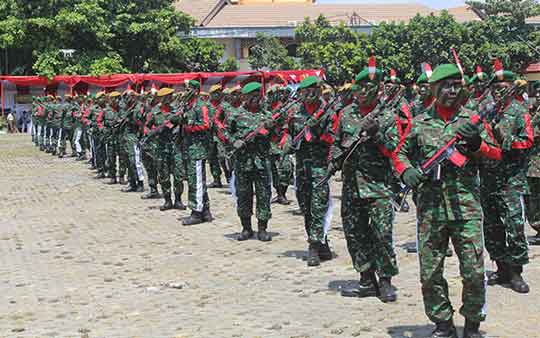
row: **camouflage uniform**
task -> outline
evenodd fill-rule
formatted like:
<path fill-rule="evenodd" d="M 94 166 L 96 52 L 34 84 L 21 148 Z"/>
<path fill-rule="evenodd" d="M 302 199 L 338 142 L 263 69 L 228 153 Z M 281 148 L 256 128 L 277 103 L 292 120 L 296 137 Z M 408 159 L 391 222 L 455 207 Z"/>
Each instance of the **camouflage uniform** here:
<path fill-rule="evenodd" d="M 393 207 L 391 203 L 392 193 L 390 186 L 393 177 L 389 158 L 392 152 L 385 147 L 385 131 L 391 128 L 394 124 L 394 117 L 389 114 L 381 114 L 378 118 L 380 128 L 378 134 L 360 145 L 343 165 L 343 186 L 341 215 L 348 249 L 352 259 L 354 268 L 359 272 L 375 270 L 380 277 L 391 277 L 399 274 L 393 244 L 393 224 L 394 216 Z M 360 112 L 358 104 L 354 103 L 345 108 L 341 114 L 339 126 L 336 132 L 336 137 L 332 152 L 332 156 L 336 161 L 343 156 L 343 152 L 348 150 L 342 145 L 360 133 L 358 129 L 364 115 Z"/>
<path fill-rule="evenodd" d="M 234 156 L 234 180 L 236 195 L 237 213 L 240 218 L 251 218 L 253 211 L 253 188 L 255 189 L 256 203 L 256 218 L 261 221 L 268 221 L 271 217 L 271 209 L 270 205 L 271 195 L 271 172 L 269 154 L 270 146 L 268 130 L 263 129 L 255 139 L 248 143 L 242 148 L 237 151 Z M 225 125 L 230 136 L 230 140 L 233 144 L 238 140 L 242 141 L 250 133 L 256 131 L 260 124 L 271 117 L 269 113 L 261 109 L 253 112 L 241 107 L 233 112 L 227 119 Z"/>
<path fill-rule="evenodd" d="M 540 114 L 535 113 L 532 119 L 532 124 L 531 126 L 534 130 L 534 137 L 535 141 L 530 150 L 527 168 L 527 178 L 529 189 L 529 193 L 525 197 L 526 212 L 529 225 L 540 234 Z M 533 105 L 531 112 L 535 112 L 538 108 L 537 106 L 540 102 L 537 101 L 537 105 Z"/>
<path fill-rule="evenodd" d="M 332 134 L 333 114 L 325 115 L 319 124 L 305 133 L 296 152 L 296 196 L 300 207 L 304 215 L 305 227 L 309 243 L 325 243 L 330 225 L 331 209 L 330 187 L 328 183 L 316 186 L 327 174 L 328 166 L 328 155 L 334 139 Z M 288 142 L 290 142 L 301 133 L 308 120 L 318 116 L 323 113 L 324 108 L 322 99 L 316 105 L 300 104 L 295 107 L 289 117 L 284 133 L 284 137 L 289 138 Z M 291 146 L 286 144 L 286 148 Z"/>
<path fill-rule="evenodd" d="M 463 280 L 462 305 L 460 312 L 466 319 L 476 323 L 486 319 L 486 294 L 482 223 L 483 216 L 480 200 L 480 183 L 478 177 L 478 162 L 475 157 L 488 153 L 491 147 L 484 141 L 478 152 L 473 154 L 468 154 L 471 159 L 466 165 L 460 168 L 450 164 L 442 166 L 440 178 L 434 178 L 418 186 L 417 215 L 417 242 L 419 255 L 420 273 L 425 311 L 430 320 L 437 323 L 451 321 L 454 311 L 449 299 L 447 283 L 443 276 L 445 256 L 450 238 L 460 261 L 460 272 Z M 416 163 L 423 163 L 455 136 L 457 127 L 471 120 L 473 113 L 463 108 L 457 112 L 446 122 L 440 116 L 434 106 L 431 109 L 414 118 L 411 131 L 396 156 L 395 167 L 399 174 L 416 167 Z"/>
<path fill-rule="evenodd" d="M 199 221 L 211 221 L 210 206 L 207 190 L 205 165 L 208 157 L 208 151 L 211 138 L 210 131 L 210 110 L 207 103 L 200 98 L 194 96 L 188 104 L 183 114 L 183 120 L 185 124 L 182 129 L 184 137 L 188 184 L 188 193 L 189 207 L 192 211 L 192 215 L 188 218 L 183 220 L 185 225 L 190 225 L 195 218 Z"/>
<path fill-rule="evenodd" d="M 62 129 L 60 137 L 59 146 L 59 156 L 64 156 L 66 153 L 66 141 L 67 139 L 71 140 L 73 129 L 73 123 L 71 99 L 69 96 L 62 105 L 61 110 L 62 108 Z M 72 149 L 72 153 L 75 153 L 73 144 L 70 140 L 70 144 Z"/>
<path fill-rule="evenodd" d="M 481 198 L 484 211 L 484 228 L 486 248 L 492 260 L 505 263 L 511 266 L 522 266 L 529 262 L 527 240 L 525 234 L 525 213 L 523 197 L 528 193 L 527 178 L 526 179 L 528 150 L 533 144 L 533 133 L 527 109 L 523 104 L 514 99 L 500 114 L 492 124 L 483 123 L 493 143 L 500 145 L 503 151 L 502 161 L 483 160 L 480 168 L 481 190 Z"/>
<path fill-rule="evenodd" d="M 158 187 L 157 189 L 158 181 L 158 171 L 156 163 L 157 159 L 157 155 L 156 150 L 157 144 L 155 139 L 150 139 L 141 147 L 142 155 L 142 162 L 147 174 L 148 180 L 148 185 L 150 189 L 149 193 L 142 198 L 159 198 Z M 151 132 L 151 128 L 148 124 L 152 118 L 154 107 L 152 102 L 144 103 L 144 113 L 139 116 L 142 126 L 140 134 L 143 136 L 147 136 Z"/>

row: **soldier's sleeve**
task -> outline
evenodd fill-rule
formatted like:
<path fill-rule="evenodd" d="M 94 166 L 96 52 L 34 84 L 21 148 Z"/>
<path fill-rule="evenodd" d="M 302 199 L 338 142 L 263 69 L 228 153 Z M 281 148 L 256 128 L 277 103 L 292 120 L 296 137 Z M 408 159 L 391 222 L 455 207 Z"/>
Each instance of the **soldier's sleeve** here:
<path fill-rule="evenodd" d="M 334 126 L 336 124 L 335 120 L 337 119 L 337 115 L 335 112 L 331 112 L 327 118 L 321 132 L 320 140 L 327 144 L 331 146 L 332 145 L 334 144 L 335 133 Z"/>
<path fill-rule="evenodd" d="M 209 108 L 207 104 L 202 104 L 198 107 L 195 107 L 195 109 L 200 109 L 201 118 L 199 119 L 195 119 L 194 123 L 190 125 L 186 125 L 184 128 L 185 131 L 189 133 L 200 132 L 208 130 L 210 127 L 210 113 Z"/>
<path fill-rule="evenodd" d="M 534 133 L 531 121 L 531 118 L 525 106 L 517 104 L 513 106 L 516 111 L 516 115 L 513 129 L 511 134 L 506 137 L 503 143 L 502 147 L 504 151 L 508 151 L 512 150 L 517 151 L 523 151 L 531 148 L 534 142 Z"/>
<path fill-rule="evenodd" d="M 341 125 L 341 121 L 343 117 L 344 110 L 342 109 L 339 114 L 336 115 L 336 124 L 334 130 L 334 141 L 332 145 L 330 150 L 329 159 L 335 163 L 339 166 L 341 166 L 340 159 L 342 158 L 344 151 L 341 146 L 343 139 L 343 135 Z"/>
<path fill-rule="evenodd" d="M 418 128 L 413 119 L 411 131 L 404 138 L 400 147 L 397 152 L 394 152 L 390 159 L 395 170 L 400 177 L 407 169 L 414 167 L 412 160 L 415 156 L 415 152 L 418 151 L 417 136 Z"/>
<path fill-rule="evenodd" d="M 223 125 L 223 129 L 221 129 L 221 134 L 226 144 L 233 144 L 238 138 L 238 136 L 236 132 L 236 115 L 237 113 L 233 110 L 231 110 L 228 114 L 226 119 L 225 120 Z"/>

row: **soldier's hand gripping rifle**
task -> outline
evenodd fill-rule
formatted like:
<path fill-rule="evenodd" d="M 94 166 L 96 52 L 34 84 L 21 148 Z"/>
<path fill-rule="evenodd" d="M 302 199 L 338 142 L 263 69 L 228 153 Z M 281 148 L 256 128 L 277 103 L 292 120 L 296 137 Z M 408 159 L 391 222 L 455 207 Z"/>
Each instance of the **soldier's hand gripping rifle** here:
<path fill-rule="evenodd" d="M 439 178 L 441 166 L 449 162 L 458 167 L 463 167 L 468 162 L 468 158 L 459 151 L 457 147 L 459 142 L 464 138 L 461 135 L 456 133 L 456 135 L 442 147 L 430 158 L 420 165 L 419 170 L 424 176 L 434 175 L 434 177 Z M 482 124 L 484 120 L 489 122 L 495 118 L 504 108 L 505 102 L 516 93 L 517 85 L 515 84 L 506 91 L 496 103 L 490 100 L 487 102 L 482 102 L 479 108 L 480 114 L 473 124 L 477 126 Z M 402 206 L 408 194 L 412 188 L 410 187 L 405 187 L 400 193 L 403 197 L 400 205 Z"/>
<path fill-rule="evenodd" d="M 371 137 L 366 130 L 370 123 L 386 110 L 395 110 L 400 102 L 404 94 L 404 88 L 400 88 L 397 94 L 390 99 L 387 97 L 381 98 L 378 104 L 373 110 L 360 120 L 359 125 L 357 129 L 357 133 L 343 142 L 342 145 L 346 150 L 336 159 L 333 160 L 338 163 L 343 157 L 342 165 L 346 162 L 355 151 L 357 147 L 366 141 Z M 316 184 L 316 187 L 320 187 L 328 182 L 338 169 L 338 165 L 332 164 L 323 179 Z"/>
<path fill-rule="evenodd" d="M 292 143 L 292 147 L 298 150 L 307 132 L 312 128 L 319 125 L 323 121 L 330 115 L 334 112 L 342 109 L 347 99 L 351 95 L 351 91 L 348 91 L 341 94 L 337 95 L 329 102 L 318 112 L 312 117 L 307 120 L 302 130 L 293 138 Z"/>
<path fill-rule="evenodd" d="M 267 129 L 269 129 L 276 125 L 281 116 L 285 113 L 295 104 L 299 102 L 301 98 L 293 96 L 290 97 L 291 102 L 288 103 L 272 115 L 271 119 L 266 119 L 262 121 L 254 130 L 250 132 L 246 135 L 240 140 L 235 141 L 233 144 L 234 149 L 226 155 L 226 158 L 229 159 L 236 154 L 239 150 L 244 148 L 247 144 L 254 140 L 260 133 Z"/>

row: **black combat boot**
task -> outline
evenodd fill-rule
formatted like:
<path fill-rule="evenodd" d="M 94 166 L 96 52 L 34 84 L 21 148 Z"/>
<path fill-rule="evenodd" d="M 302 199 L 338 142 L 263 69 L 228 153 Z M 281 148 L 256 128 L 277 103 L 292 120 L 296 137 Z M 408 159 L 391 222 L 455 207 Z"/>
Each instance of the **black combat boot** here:
<path fill-rule="evenodd" d="M 174 207 L 173 206 L 171 198 L 171 194 L 163 193 L 163 195 L 165 198 L 165 202 L 161 207 L 160 205 L 159 210 L 164 211 L 170 210 Z"/>
<path fill-rule="evenodd" d="M 529 293 L 530 289 L 529 290 L 529 285 L 525 282 L 521 274 L 523 270 L 522 266 L 509 266 L 509 275 L 511 288 L 516 292 L 526 294 L 524 293 Z"/>
<path fill-rule="evenodd" d="M 279 187 L 278 190 L 277 203 L 283 205 L 289 205 L 290 203 L 286 196 L 287 187 Z"/>
<path fill-rule="evenodd" d="M 267 231 L 268 226 L 268 222 L 267 220 L 263 221 L 264 220 L 258 220 L 258 232 L 257 236 L 258 240 L 265 242 L 271 241 L 272 239 L 271 235 Z"/>
<path fill-rule="evenodd" d="M 104 172 L 100 171 L 98 171 L 97 175 L 93 178 L 98 179 L 102 179 L 106 178 L 106 176 Z"/>
<path fill-rule="evenodd" d="M 463 338 L 481 338 L 485 337 L 479 332 L 480 323 L 478 322 L 473 322 L 467 319 L 466 318 L 463 334 Z"/>
<path fill-rule="evenodd" d="M 152 187 L 151 185 L 150 190 L 150 191 L 142 196 L 141 195 L 141 199 L 159 199 L 161 198 L 161 194 L 158 191 L 156 187 Z"/>
<path fill-rule="evenodd" d="M 391 278 L 389 277 L 381 277 L 379 280 L 378 284 L 379 288 L 379 299 L 383 302 L 385 303 L 390 302 L 395 302 L 397 299 L 397 295 L 391 283 Z"/>
<path fill-rule="evenodd" d="M 433 332 L 430 338 L 458 338 L 457 331 L 454 325 L 452 320 L 447 321 L 439 322 L 435 323 L 436 324 L 436 328 Z"/>
<path fill-rule="evenodd" d="M 136 192 L 144 192 L 144 182 L 142 181 L 137 180 L 136 187 Z"/>
<path fill-rule="evenodd" d="M 506 284 L 510 282 L 510 276 L 509 267 L 506 263 L 498 261 L 496 261 L 497 269 L 498 270 L 494 272 L 489 275 L 488 278 L 487 284 L 489 285 Z"/>
<path fill-rule="evenodd" d="M 108 182 L 106 182 L 106 184 L 111 185 L 118 184 L 118 182 L 116 177 L 111 177 L 110 181 Z"/>
<path fill-rule="evenodd" d="M 121 189 L 121 192 L 129 193 L 130 192 L 136 192 L 137 189 L 136 184 L 138 184 L 134 181 L 130 180 L 129 185 Z"/>
<path fill-rule="evenodd" d="M 209 188 L 223 188 L 223 185 L 220 178 L 215 178 L 213 182 L 214 183 L 209 184 L 208 187 Z"/>
<path fill-rule="evenodd" d="M 318 242 L 313 242 L 315 243 L 310 243 L 308 248 L 307 265 L 311 267 L 320 265 L 320 256 L 319 258 L 320 246 L 321 244 Z"/>
<path fill-rule="evenodd" d="M 84 161 L 86 159 L 84 154 L 82 153 L 78 153 L 77 156 L 76 161 Z"/>
<path fill-rule="evenodd" d="M 212 214 L 209 208 L 205 208 L 203 211 L 202 215 L 204 223 L 205 222 L 212 222 L 214 219 Z"/>
<path fill-rule="evenodd" d="M 173 207 L 174 209 L 181 210 L 185 210 L 187 209 L 185 205 L 183 204 L 181 199 L 181 195 L 179 192 L 175 192 L 175 201 Z"/>
<path fill-rule="evenodd" d="M 183 219 L 182 223 L 186 226 L 194 225 L 204 223 L 203 212 L 193 211 L 192 212 L 190 216 Z"/>
<path fill-rule="evenodd" d="M 241 220 L 242 230 L 238 237 L 237 238 L 238 241 L 245 241 L 251 238 L 252 237 L 254 233 L 252 228 L 251 217 L 242 217 Z"/>
<path fill-rule="evenodd" d="M 127 184 L 126 183 L 124 176 L 120 176 L 119 180 L 119 184 L 123 185 Z"/>
<path fill-rule="evenodd" d="M 361 273 L 361 277 L 358 286 L 351 287 L 349 288 L 345 288 L 341 290 L 341 295 L 345 297 L 360 297 L 360 298 L 377 296 L 377 286 L 375 274 L 373 271 L 366 271 Z"/>
<path fill-rule="evenodd" d="M 325 238 L 325 241 L 321 244 L 319 252 L 319 257 L 321 261 L 327 261 L 332 259 L 333 257 L 329 243 L 327 238 Z"/>
<path fill-rule="evenodd" d="M 51 152 L 52 155 L 55 156 L 56 156 L 57 152 L 56 148 L 53 148 Z"/>
<path fill-rule="evenodd" d="M 165 192 L 163 193 L 165 201 L 165 202 L 160 208 L 161 211 L 164 211 L 173 209 L 173 204 L 171 198 L 170 192 Z"/>

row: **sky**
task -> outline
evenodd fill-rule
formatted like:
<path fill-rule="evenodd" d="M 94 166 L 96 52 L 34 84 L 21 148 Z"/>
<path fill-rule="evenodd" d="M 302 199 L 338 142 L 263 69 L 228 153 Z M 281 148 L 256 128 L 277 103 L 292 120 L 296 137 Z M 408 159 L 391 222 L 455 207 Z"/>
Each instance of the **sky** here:
<path fill-rule="evenodd" d="M 436 9 L 447 8 L 459 6 L 464 5 L 464 1 L 460 0 L 389 0 L 385 1 L 381 0 L 317 0 L 317 3 L 324 3 L 333 4 L 346 3 L 350 4 L 351 3 L 403 3 L 412 2 L 421 3 Z"/>

